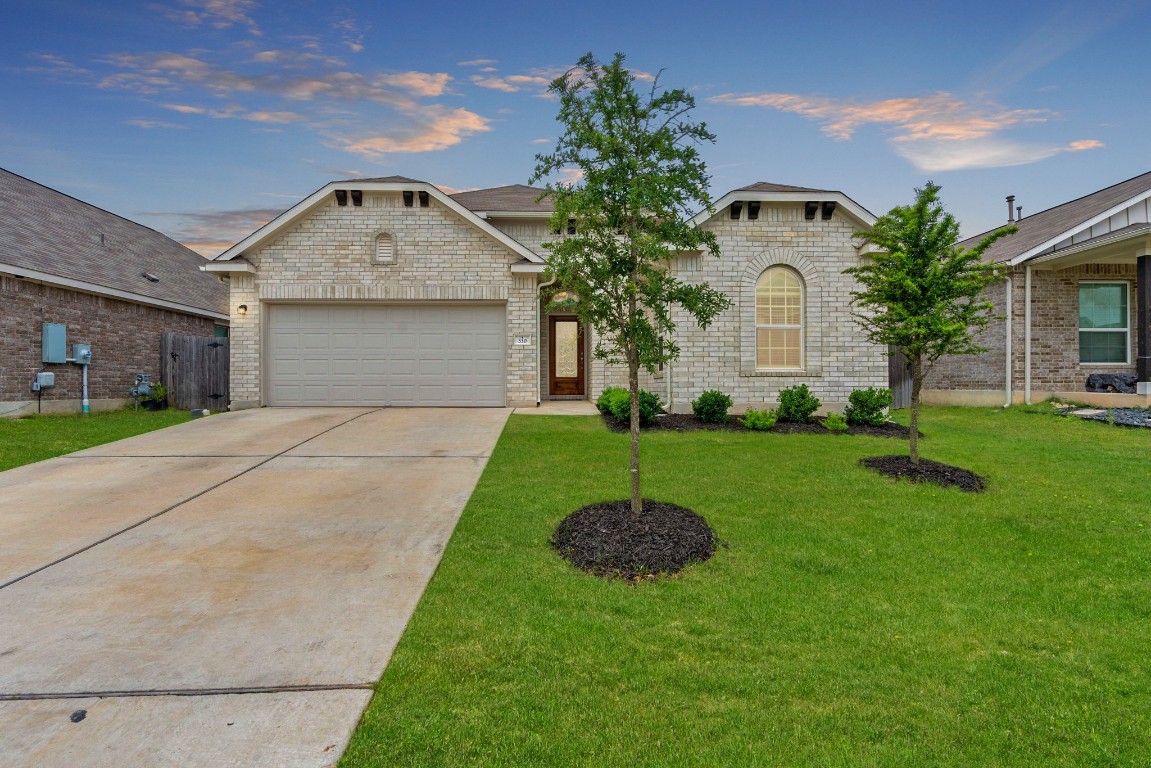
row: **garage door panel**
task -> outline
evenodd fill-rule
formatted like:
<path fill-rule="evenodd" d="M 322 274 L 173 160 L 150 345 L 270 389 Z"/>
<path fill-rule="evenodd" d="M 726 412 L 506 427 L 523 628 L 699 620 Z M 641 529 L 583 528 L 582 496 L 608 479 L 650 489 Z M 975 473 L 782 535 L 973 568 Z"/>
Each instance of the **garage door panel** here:
<path fill-rule="evenodd" d="M 375 405 L 438 406 L 463 405 L 503 406 L 505 399 L 504 356 L 506 308 L 501 305 L 462 305 L 447 303 L 437 305 L 273 305 L 268 312 L 269 402 L 274 405 Z"/>

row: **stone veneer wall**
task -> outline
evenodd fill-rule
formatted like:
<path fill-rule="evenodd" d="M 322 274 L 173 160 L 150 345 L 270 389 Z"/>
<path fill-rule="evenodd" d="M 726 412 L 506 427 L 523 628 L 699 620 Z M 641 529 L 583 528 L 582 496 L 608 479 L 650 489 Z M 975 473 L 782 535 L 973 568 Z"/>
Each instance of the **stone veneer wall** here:
<path fill-rule="evenodd" d="M 1090 264 L 1061 270 L 1032 270 L 1032 323 L 1031 380 L 1033 400 L 1046 398 L 1055 392 L 1083 392 L 1090 373 L 1133 373 L 1137 334 L 1135 323 L 1136 271 L 1134 265 L 1106 264 Z M 1129 365 L 1084 364 L 1079 362 L 1078 326 L 1078 283 L 1084 281 L 1125 281 L 1129 283 L 1128 303 L 1130 335 Z M 940 359 L 925 384 L 925 399 L 946 399 L 949 391 L 997 391 L 1002 397 L 1005 383 L 1005 321 L 993 321 L 978 339 L 990 351 L 976 356 L 957 356 Z M 1012 273 L 1012 387 L 1016 402 L 1023 397 L 1025 382 L 1025 269 L 1017 268 Z M 1004 287 L 1001 283 L 987 292 L 996 305 L 997 314 L 1005 314 Z"/>
<path fill-rule="evenodd" d="M 268 244 L 244 256 L 257 265 L 257 274 L 233 277 L 231 301 L 233 309 L 242 302 L 250 307 L 246 317 L 236 319 L 231 343 L 233 407 L 261 405 L 261 306 L 268 302 L 408 302 L 469 301 L 506 303 L 507 309 L 507 405 L 534 404 L 536 400 L 537 346 L 518 347 L 513 344 L 514 335 L 536 335 L 535 275 L 511 275 L 508 265 L 522 258 L 432 198 L 428 207 L 404 207 L 400 193 L 364 193 L 363 206 L 338 206 L 334 200 L 320 206 Z M 392 235 L 395 262 L 375 263 L 376 237 L 381 233 Z"/>
<path fill-rule="evenodd" d="M 75 364 L 42 364 L 41 331 L 43 322 L 66 324 L 68 349 L 75 343 L 92 344 L 93 356 L 89 371 L 89 396 L 93 409 L 121 407 L 127 400 L 137 373 L 159 374 L 160 338 L 163 331 L 189 335 L 212 336 L 216 322 L 212 319 L 9 277 L 0 278 L 0 415 L 14 416 L 37 412 L 37 397 L 30 389 L 35 373 L 42 369 L 55 373 L 56 386 L 42 390 L 42 407 L 45 412 L 80 412 L 82 367 Z"/>

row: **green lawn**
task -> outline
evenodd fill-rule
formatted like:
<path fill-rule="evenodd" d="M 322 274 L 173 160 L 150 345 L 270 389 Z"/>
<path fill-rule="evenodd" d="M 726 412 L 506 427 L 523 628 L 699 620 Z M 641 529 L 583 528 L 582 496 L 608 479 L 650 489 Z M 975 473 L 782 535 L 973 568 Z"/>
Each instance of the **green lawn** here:
<path fill-rule="evenodd" d="M 187 411 L 172 409 L 154 412 L 128 409 L 115 411 L 97 412 L 87 414 L 41 415 L 15 419 L 0 418 L 0 471 L 143 433 L 186 421 L 191 418 Z"/>
<path fill-rule="evenodd" d="M 1151 433 L 1019 411 L 932 408 L 925 410 L 923 456 L 975 470 L 990 480 L 982 495 L 895 482 L 857 466 L 858 458 L 904 451 L 906 442 L 850 436 L 723 433 L 644 435 L 645 495 L 694 508 L 709 520 L 725 544 L 712 560 L 671 579 L 636 586 L 599 580 L 575 571 L 549 551 L 547 539 L 560 518 L 585 503 L 626 496 L 627 434 L 609 434 L 596 418 L 513 416 L 345 755 L 341 766 L 924 766 L 1147 766 L 1151 750 Z"/>

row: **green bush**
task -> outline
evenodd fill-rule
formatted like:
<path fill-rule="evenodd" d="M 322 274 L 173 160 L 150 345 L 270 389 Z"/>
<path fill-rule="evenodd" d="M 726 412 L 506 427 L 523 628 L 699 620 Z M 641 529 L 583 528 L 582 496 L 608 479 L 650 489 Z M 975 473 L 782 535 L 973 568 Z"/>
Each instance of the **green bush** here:
<path fill-rule="evenodd" d="M 834 433 L 842 433 L 848 431 L 848 423 L 844 416 L 837 413 L 830 412 L 820 423 L 828 430 Z"/>
<path fill-rule="evenodd" d="M 759 410 L 749 407 L 740 422 L 744 427 L 751 430 L 762 431 L 770 430 L 775 424 L 777 420 L 776 410 L 768 409 Z"/>
<path fill-rule="evenodd" d="M 612 403 L 621 393 L 626 397 L 628 394 L 628 390 L 621 387 L 606 387 L 599 396 L 596 401 L 596 407 L 602 413 L 608 413 L 612 412 Z"/>
<path fill-rule="evenodd" d="M 779 392 L 778 399 L 780 404 L 778 410 L 778 420 L 783 422 L 808 423 L 812 420 L 812 415 L 821 405 L 820 400 L 811 394 L 805 383 L 784 389 Z"/>
<path fill-rule="evenodd" d="M 653 393 L 640 389 L 639 394 L 639 418 L 641 426 L 651 426 L 656 416 L 662 412 L 662 404 L 659 397 Z M 619 388 L 610 388 L 614 390 L 609 400 L 609 411 L 616 420 L 625 425 L 630 424 L 630 394 L 627 389 Z"/>
<path fill-rule="evenodd" d="M 847 424 L 879 426 L 886 422 L 886 409 L 893 404 L 893 395 L 892 390 L 885 388 L 871 388 L 853 390 L 849 396 L 849 404 L 845 410 Z"/>
<path fill-rule="evenodd" d="M 733 406 L 733 400 L 726 394 L 717 390 L 709 390 L 702 393 L 698 399 L 692 401 L 692 411 L 701 421 L 713 423 L 727 423 L 729 419 L 728 410 Z"/>

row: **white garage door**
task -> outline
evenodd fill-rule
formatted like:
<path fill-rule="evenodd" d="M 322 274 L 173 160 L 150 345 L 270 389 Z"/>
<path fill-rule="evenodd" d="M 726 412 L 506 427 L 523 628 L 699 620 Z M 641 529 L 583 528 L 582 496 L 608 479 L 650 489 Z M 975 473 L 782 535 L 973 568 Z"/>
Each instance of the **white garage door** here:
<path fill-rule="evenodd" d="M 280 406 L 353 405 L 402 406 L 503 406 L 505 402 L 505 307 L 501 305 L 275 305 L 270 308 L 268 344 L 268 376 L 269 404 Z"/>

